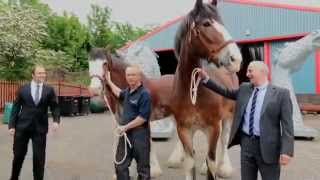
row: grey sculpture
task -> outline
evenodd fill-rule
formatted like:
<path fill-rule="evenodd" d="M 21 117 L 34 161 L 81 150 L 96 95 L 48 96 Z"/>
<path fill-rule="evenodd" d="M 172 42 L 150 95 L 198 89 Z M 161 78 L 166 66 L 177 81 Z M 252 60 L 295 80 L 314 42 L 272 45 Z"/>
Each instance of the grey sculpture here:
<path fill-rule="evenodd" d="M 304 126 L 302 116 L 297 101 L 293 87 L 291 77 L 290 75 L 295 72 L 300 70 L 300 69 L 306 61 L 308 56 L 317 49 L 320 48 L 320 30 L 318 30 L 313 32 L 301 39 L 291 43 L 287 43 L 285 47 L 281 49 L 279 55 L 276 60 L 272 67 L 272 83 L 276 85 L 288 88 L 290 91 L 290 95 L 292 100 L 293 106 L 294 133 L 295 137 L 300 137 L 313 138 L 318 136 L 318 131 L 314 129 Z"/>

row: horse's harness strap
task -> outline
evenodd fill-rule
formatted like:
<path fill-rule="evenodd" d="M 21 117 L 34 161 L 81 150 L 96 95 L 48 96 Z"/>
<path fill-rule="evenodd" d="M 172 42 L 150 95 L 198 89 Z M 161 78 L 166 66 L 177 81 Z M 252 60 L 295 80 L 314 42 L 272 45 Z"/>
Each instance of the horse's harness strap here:
<path fill-rule="evenodd" d="M 103 82 L 103 78 L 100 76 L 96 74 L 94 74 L 90 76 L 91 80 L 93 78 L 97 78 L 102 82 Z"/>
<path fill-rule="evenodd" d="M 206 46 L 205 40 L 203 40 L 202 36 L 204 36 L 204 38 L 208 38 L 206 36 L 202 34 L 202 33 L 199 29 L 194 23 L 194 21 L 191 25 L 191 30 L 189 36 L 189 43 L 191 43 L 191 40 L 192 32 L 195 32 L 196 36 L 199 40 L 200 42 L 208 51 L 209 52 L 213 54 L 217 54 L 218 53 L 228 45 L 235 42 L 234 41 L 234 40 L 231 39 L 231 40 L 226 41 L 218 47 L 211 50 L 210 48 Z"/>

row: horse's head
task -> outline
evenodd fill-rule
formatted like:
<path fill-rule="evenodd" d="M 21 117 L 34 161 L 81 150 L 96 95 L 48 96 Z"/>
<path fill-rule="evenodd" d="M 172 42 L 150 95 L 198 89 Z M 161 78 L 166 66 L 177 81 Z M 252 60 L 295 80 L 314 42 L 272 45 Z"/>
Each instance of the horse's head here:
<path fill-rule="evenodd" d="M 231 72 L 236 72 L 240 70 L 240 66 L 242 61 L 242 57 L 239 49 L 229 33 L 224 26 L 218 13 L 217 6 L 217 0 L 212 0 L 210 4 L 204 4 L 201 0 L 197 0 L 194 9 L 189 12 L 181 24 L 179 29 L 176 35 L 175 44 L 175 50 L 177 55 L 181 56 L 184 51 L 183 48 L 186 48 L 189 53 L 192 53 L 202 59 L 206 59 L 210 62 L 212 62 L 218 66 L 223 66 Z"/>
<path fill-rule="evenodd" d="M 103 89 L 102 80 L 103 82 L 103 75 L 104 69 L 103 71 L 103 66 L 106 61 L 105 59 L 96 59 L 94 60 L 90 60 L 89 63 L 89 74 L 91 79 L 90 83 L 89 90 L 92 95 L 101 95 L 101 93 Z"/>
<path fill-rule="evenodd" d="M 89 63 L 89 73 L 91 80 L 89 88 L 93 94 L 94 95 L 100 95 L 101 91 L 103 89 L 103 85 L 104 79 L 105 81 L 104 75 L 107 70 L 110 71 L 112 70 L 112 59 L 111 54 L 103 49 L 94 49 L 90 56 L 91 56 Z"/>
<path fill-rule="evenodd" d="M 110 88 L 107 84 L 104 76 L 108 70 L 110 72 L 112 81 L 121 88 L 125 87 L 124 72 L 124 68 L 117 63 L 113 64 L 113 58 L 110 53 L 105 51 L 106 50 L 98 49 L 94 49 L 96 50 L 92 53 L 96 53 L 99 55 L 91 55 L 91 57 L 96 57 L 98 56 L 100 58 L 92 58 L 89 62 L 89 72 L 91 79 L 90 85 L 89 88 L 90 93 L 95 96 L 101 96 L 101 98 L 106 97 L 110 106 L 111 110 L 116 113 L 116 101 L 117 101 Z"/>

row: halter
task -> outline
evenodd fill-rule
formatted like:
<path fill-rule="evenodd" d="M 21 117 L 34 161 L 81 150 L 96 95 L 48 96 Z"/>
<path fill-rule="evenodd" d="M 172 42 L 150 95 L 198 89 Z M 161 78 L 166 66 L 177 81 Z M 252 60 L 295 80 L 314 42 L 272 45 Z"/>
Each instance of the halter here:
<path fill-rule="evenodd" d="M 95 74 L 94 74 L 90 76 L 90 79 L 96 78 L 100 80 L 103 85 L 103 83 L 104 79 L 102 79 L 104 78 L 99 75 Z"/>
<path fill-rule="evenodd" d="M 208 58 L 216 59 L 216 54 L 217 54 L 228 45 L 235 42 L 233 40 L 229 40 L 224 42 L 219 46 L 216 48 L 210 49 L 210 48 L 206 46 L 205 40 L 203 38 L 209 39 L 206 35 L 202 33 L 202 32 L 194 22 L 191 25 L 191 29 L 189 32 L 189 43 L 191 43 L 191 37 L 194 31 L 196 33 L 194 33 L 200 42 L 207 51 L 208 52 L 209 52 Z M 190 93 L 189 91 L 190 95 L 191 102 L 194 106 L 196 104 L 197 98 L 198 87 L 201 81 L 201 79 L 199 75 L 199 70 L 198 72 L 195 68 L 192 72 L 191 76 Z M 213 53 L 213 57 L 209 57 L 212 55 Z"/>
<path fill-rule="evenodd" d="M 216 54 L 217 54 L 228 45 L 235 42 L 233 41 L 235 40 L 231 40 L 233 39 L 224 42 L 219 46 L 216 48 L 211 49 L 205 45 L 207 44 L 203 41 L 205 41 L 202 37 L 209 39 L 206 35 L 202 33 L 202 32 L 198 27 L 198 25 L 195 25 L 194 21 L 191 25 L 191 28 L 189 32 L 189 43 L 191 43 L 191 37 L 193 33 L 191 32 L 195 32 L 196 36 L 205 49 L 209 52 L 208 58 L 216 59 Z M 212 58 L 211 55 L 211 54 L 213 54 Z"/>

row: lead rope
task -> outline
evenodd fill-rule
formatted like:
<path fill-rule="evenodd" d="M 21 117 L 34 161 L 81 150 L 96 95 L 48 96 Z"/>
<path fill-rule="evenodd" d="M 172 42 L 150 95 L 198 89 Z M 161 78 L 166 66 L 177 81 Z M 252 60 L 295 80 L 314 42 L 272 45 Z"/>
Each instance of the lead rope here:
<path fill-rule="evenodd" d="M 194 106 L 197 100 L 197 93 L 199 85 L 201 81 L 201 79 L 199 75 L 200 71 L 196 69 L 195 68 L 192 72 L 191 77 L 190 94 L 191 101 Z"/>
<path fill-rule="evenodd" d="M 119 125 L 111 108 L 108 100 L 106 96 L 104 94 L 104 99 L 106 103 L 108 108 L 111 113 L 112 118 L 116 127 L 114 129 L 114 137 L 113 146 L 114 162 L 117 166 L 118 165 L 122 164 L 125 160 L 127 156 L 127 145 L 129 145 L 129 148 L 132 148 L 132 145 L 130 141 L 127 136 L 126 132 L 120 133 L 118 128 L 119 128 L 120 125 Z M 124 141 L 125 149 L 123 158 L 119 161 L 117 161 L 116 155 L 117 151 L 117 148 L 120 141 L 118 140 L 122 137 L 124 137 Z"/>

